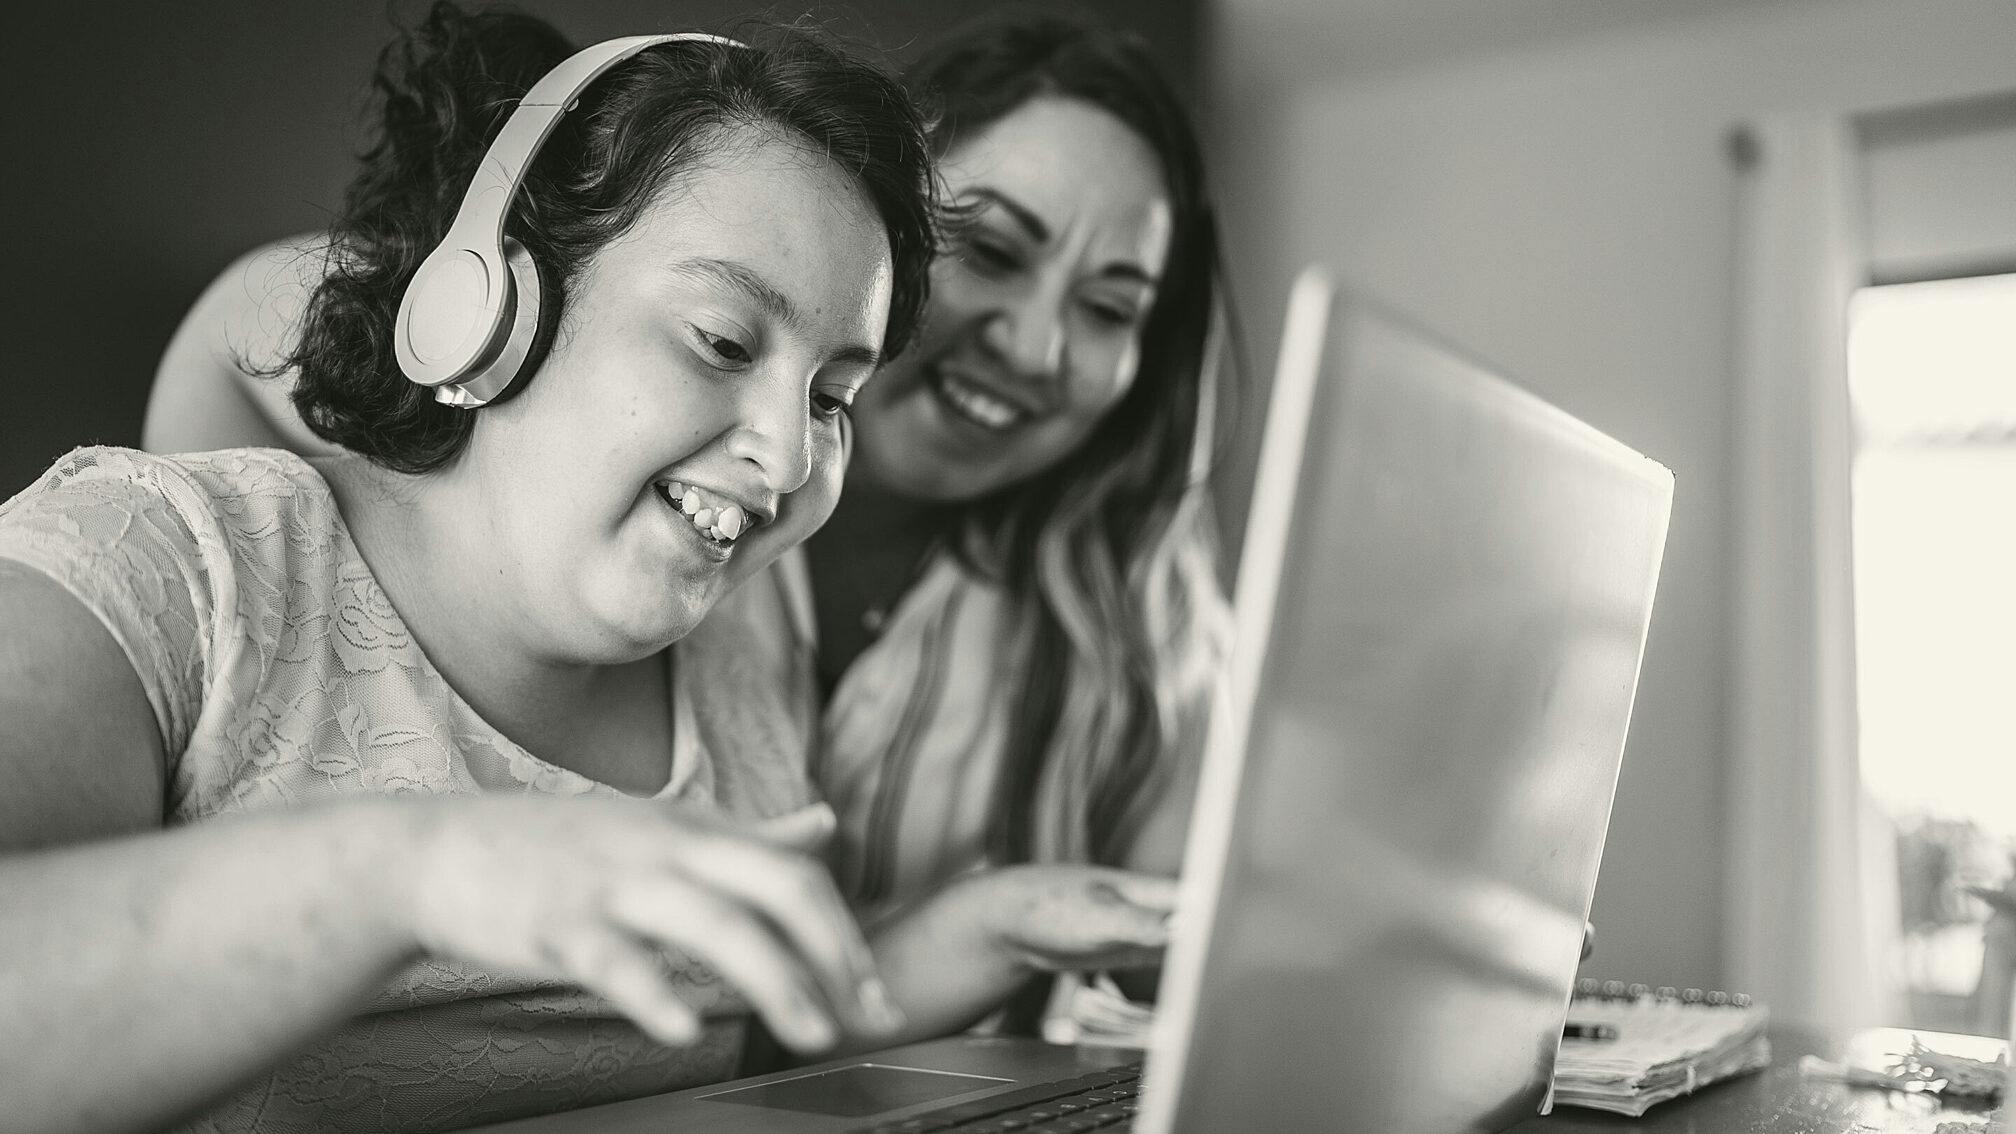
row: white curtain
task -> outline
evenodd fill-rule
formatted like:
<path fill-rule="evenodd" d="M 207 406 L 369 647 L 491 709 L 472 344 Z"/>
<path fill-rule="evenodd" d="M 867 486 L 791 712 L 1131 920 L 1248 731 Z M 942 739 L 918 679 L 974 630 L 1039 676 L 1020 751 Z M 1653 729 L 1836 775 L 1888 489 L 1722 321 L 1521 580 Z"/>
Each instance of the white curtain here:
<path fill-rule="evenodd" d="M 1752 993 L 1782 1020 L 1831 1024 L 1897 1023 L 1882 973 L 1886 927 L 1894 925 L 1894 877 L 1888 832 L 1865 805 L 1857 766 L 1850 485 L 1853 440 L 1846 378 L 1847 306 L 1863 275 L 1854 135 L 1841 116 L 1801 113 L 1750 122 L 1738 140 L 1740 171 L 1734 505 L 1738 523 L 1728 796 L 1731 823 L 1724 946 L 1731 987 Z"/>

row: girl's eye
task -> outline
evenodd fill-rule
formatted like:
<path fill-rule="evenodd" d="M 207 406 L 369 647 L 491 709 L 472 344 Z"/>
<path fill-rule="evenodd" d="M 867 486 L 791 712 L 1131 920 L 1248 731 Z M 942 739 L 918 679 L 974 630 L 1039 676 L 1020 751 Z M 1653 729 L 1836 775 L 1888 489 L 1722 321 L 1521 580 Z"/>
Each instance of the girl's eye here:
<path fill-rule="evenodd" d="M 851 395 L 845 393 L 818 391 L 814 390 L 811 397 L 814 412 L 823 419 L 835 419 L 851 411 Z"/>
<path fill-rule="evenodd" d="M 737 367 L 746 365 L 753 360 L 747 348 L 735 340 L 696 327 L 692 327 L 693 333 L 704 351 L 718 365 Z"/>

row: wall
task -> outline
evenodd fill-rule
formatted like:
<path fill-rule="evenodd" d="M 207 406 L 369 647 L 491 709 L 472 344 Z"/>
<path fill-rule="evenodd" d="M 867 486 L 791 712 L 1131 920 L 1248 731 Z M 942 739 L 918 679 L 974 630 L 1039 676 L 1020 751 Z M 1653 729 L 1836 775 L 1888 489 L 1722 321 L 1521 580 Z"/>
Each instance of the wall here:
<path fill-rule="evenodd" d="M 425 8 L 415 0 L 163 0 L 85 4 L 8 4 L 0 19 L 11 81 L 0 111 L 6 170 L 0 177 L 0 215 L 6 221 L 7 301 L 0 305 L 0 339 L 9 350 L 0 382 L 0 500 L 15 493 L 69 447 L 90 442 L 137 444 L 146 393 L 158 355 L 190 301 L 231 258 L 259 243 L 319 227 L 337 202 L 365 140 L 361 112 L 372 62 L 392 31 L 388 11 L 410 24 Z M 807 7 L 840 29 L 879 44 L 897 62 L 935 34 L 995 4 L 860 0 L 849 5 L 737 0 L 522 0 L 518 7 L 547 17 L 578 41 L 700 26 L 760 7 L 785 17 Z M 1199 0 L 1102 0 L 1092 3 L 1051 0 L 1035 6 L 1068 9 L 1144 32 L 1180 78 L 1197 74 Z"/>
<path fill-rule="evenodd" d="M 2016 87 L 2016 4 L 1938 0 L 1850 0 L 1686 9 L 1670 4 L 1656 24 L 1557 35 L 1550 41 L 1379 70 L 1327 71 L 1312 51 L 1278 55 L 1264 33 L 1281 14 L 1260 0 L 1222 0 L 1213 10 L 1215 140 L 1239 290 L 1259 361 L 1269 366 L 1287 282 L 1295 265 L 1318 258 L 1518 376 L 1539 393 L 1674 468 L 1679 483 L 1664 576 L 1595 907 L 1600 953 L 1591 971 L 1659 982 L 1711 985 L 1721 980 L 1722 754 L 1729 613 L 1734 179 L 1726 145 L 1732 125 L 1751 114 L 1792 107 L 1870 108 Z M 1352 33 L 1344 7 L 1304 13 L 1302 35 Z"/>

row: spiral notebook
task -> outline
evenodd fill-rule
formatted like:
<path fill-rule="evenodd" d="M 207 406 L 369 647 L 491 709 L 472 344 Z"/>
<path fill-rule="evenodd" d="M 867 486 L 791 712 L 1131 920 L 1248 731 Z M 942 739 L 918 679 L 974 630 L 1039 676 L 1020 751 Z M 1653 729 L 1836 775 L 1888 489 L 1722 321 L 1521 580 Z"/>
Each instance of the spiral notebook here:
<path fill-rule="evenodd" d="M 1585 979 L 1579 981 L 1568 1012 L 1569 1036 L 1562 1041 L 1553 1076 L 1553 1103 L 1639 1116 L 1655 1105 L 1727 1078 L 1762 1069 L 1770 1062 L 1771 1048 L 1764 1033 L 1769 1013 L 1743 995 Z M 1044 1027 L 1045 1038 L 1053 1042 L 1146 1048 L 1153 1019 L 1153 1009 L 1130 1001 L 1103 974 L 1084 980 L 1068 974 L 1059 980 Z M 1602 1039 L 1572 1038 L 1577 1029 L 1608 1034 Z"/>
<path fill-rule="evenodd" d="M 1657 1104 L 1721 1080 L 1761 1069 L 1770 1063 L 1770 1045 L 1764 1033 L 1769 1013 L 1745 996 L 1586 979 L 1579 981 L 1568 1014 L 1570 1036 L 1562 1041 L 1554 1072 L 1554 1103 L 1638 1116 Z M 1576 1030 L 1606 1032 L 1609 1038 L 1574 1038 Z"/>

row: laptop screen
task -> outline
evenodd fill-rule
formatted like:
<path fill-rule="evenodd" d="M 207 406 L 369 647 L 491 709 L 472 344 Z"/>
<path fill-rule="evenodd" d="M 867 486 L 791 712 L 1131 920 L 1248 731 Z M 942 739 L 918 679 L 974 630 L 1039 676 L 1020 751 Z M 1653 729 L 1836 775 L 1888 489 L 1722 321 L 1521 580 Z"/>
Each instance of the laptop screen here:
<path fill-rule="evenodd" d="M 1386 1134 L 1498 1130 L 1535 1112 L 1545 1095 L 1592 896 L 1664 543 L 1672 489 L 1668 471 L 1535 398 L 1397 317 L 1311 277 L 1298 286 L 1261 459 L 1236 599 L 1238 645 L 1192 823 L 1178 935 L 1166 972 L 1141 1128 L 1151 1134 L 1249 1129 L 1326 1129 L 1338 1113 Z"/>

